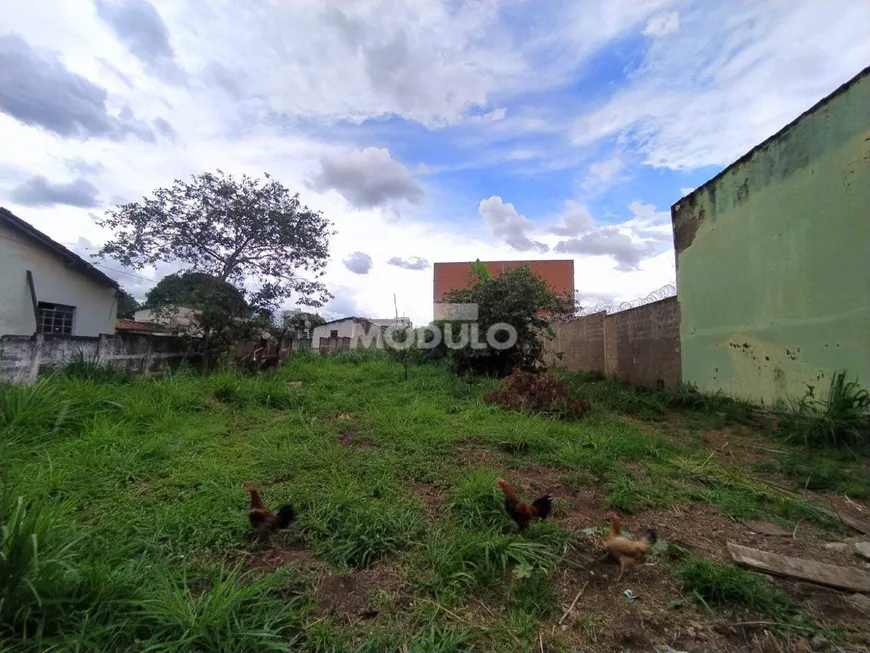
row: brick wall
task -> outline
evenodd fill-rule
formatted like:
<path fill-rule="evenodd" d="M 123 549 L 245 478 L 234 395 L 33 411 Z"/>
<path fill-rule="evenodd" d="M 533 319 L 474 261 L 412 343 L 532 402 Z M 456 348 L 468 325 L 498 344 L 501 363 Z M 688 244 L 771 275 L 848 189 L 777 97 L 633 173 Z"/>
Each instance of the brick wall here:
<path fill-rule="evenodd" d="M 507 270 L 515 269 L 527 264 L 530 271 L 540 277 L 550 288 L 558 293 L 568 293 L 573 299 L 574 293 L 574 260 L 507 261 L 493 261 L 483 262 L 490 274 L 497 276 Z M 473 274 L 470 262 L 435 262 L 434 267 L 434 281 L 433 300 L 437 302 L 443 299 L 443 294 L 450 290 L 468 287 L 473 279 Z"/>
<path fill-rule="evenodd" d="M 676 296 L 610 315 L 600 313 L 553 325 L 557 336 L 550 342 L 548 361 L 563 365 L 571 370 L 601 371 L 608 375 L 623 379 L 637 385 L 654 386 L 662 382 L 666 387 L 675 387 L 681 383 L 680 308 Z M 561 363 L 553 355 L 558 352 L 563 354 Z"/>

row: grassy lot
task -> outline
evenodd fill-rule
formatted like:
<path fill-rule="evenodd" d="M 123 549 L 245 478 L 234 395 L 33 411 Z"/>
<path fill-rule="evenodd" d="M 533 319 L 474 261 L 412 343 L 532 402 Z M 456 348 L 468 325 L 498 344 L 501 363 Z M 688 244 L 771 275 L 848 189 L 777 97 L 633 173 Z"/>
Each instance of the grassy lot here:
<path fill-rule="evenodd" d="M 856 644 L 870 642 L 867 606 L 835 592 L 755 575 L 729 565 L 725 542 L 734 542 L 861 568 L 850 551 L 823 545 L 850 536 L 829 513 L 837 505 L 866 504 L 870 474 L 865 457 L 819 451 L 811 454 L 740 426 L 742 406 L 726 401 L 694 402 L 638 392 L 618 384 L 569 376 L 574 392 L 593 400 L 592 416 L 573 422 L 515 414 L 483 402 L 482 395 L 496 382 L 463 380 L 433 366 L 413 367 L 406 382 L 400 365 L 368 351 L 324 357 L 298 357 L 273 375 L 253 377 L 224 373 L 205 378 L 183 373 L 158 381 L 52 377 L 31 388 L 2 388 L 4 558 L 0 565 L 0 649 L 14 651 L 538 651 L 649 650 L 660 642 L 687 650 L 774 650 L 800 636 Z M 624 514 L 626 528 L 636 533 L 655 525 L 663 539 L 651 560 L 615 584 L 616 566 L 601 559 L 601 528 L 610 509 Z M 258 483 L 272 506 L 292 501 L 300 516 L 270 548 L 258 545 L 247 526 L 245 482 Z M 511 531 L 495 481 L 501 474 L 530 498 L 550 491 L 556 498 L 554 517 L 519 536 Z M 777 523 L 793 535 L 764 538 L 740 524 L 750 519 Z"/>

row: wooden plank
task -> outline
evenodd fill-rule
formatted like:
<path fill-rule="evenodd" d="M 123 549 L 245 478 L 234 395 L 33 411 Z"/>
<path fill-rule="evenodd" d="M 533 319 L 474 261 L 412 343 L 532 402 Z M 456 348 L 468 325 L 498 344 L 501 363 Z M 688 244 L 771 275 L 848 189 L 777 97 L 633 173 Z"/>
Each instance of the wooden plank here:
<path fill-rule="evenodd" d="M 742 546 L 728 541 L 727 547 L 736 564 L 767 573 L 815 583 L 821 585 L 854 592 L 870 593 L 870 574 L 859 568 L 844 567 L 786 556 Z"/>
<path fill-rule="evenodd" d="M 35 322 L 35 332 L 40 332 L 38 305 L 33 277 L 31 270 L 27 269 L 26 272 L 26 277 L 31 299 Z"/>
<path fill-rule="evenodd" d="M 842 522 L 856 530 L 865 534 L 870 535 L 870 521 L 860 519 L 852 516 L 838 509 L 837 514 Z"/>

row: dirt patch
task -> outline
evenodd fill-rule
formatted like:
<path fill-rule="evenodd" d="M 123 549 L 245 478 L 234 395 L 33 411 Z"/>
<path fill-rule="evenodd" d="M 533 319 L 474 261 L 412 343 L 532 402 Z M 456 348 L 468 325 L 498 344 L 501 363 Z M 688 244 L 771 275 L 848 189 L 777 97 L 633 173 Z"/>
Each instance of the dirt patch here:
<path fill-rule="evenodd" d="M 441 487 L 433 484 L 419 483 L 408 483 L 407 486 L 410 491 L 420 498 L 423 507 L 423 511 L 429 520 L 439 519 L 443 515 L 447 503 L 447 499 Z"/>
<path fill-rule="evenodd" d="M 328 564 L 319 560 L 307 549 L 302 541 L 291 536 L 274 537 L 271 545 L 247 552 L 244 567 L 257 574 L 263 575 L 291 565 L 306 574 L 318 574 L 329 568 Z"/>
<path fill-rule="evenodd" d="M 316 607 L 313 614 L 318 618 L 330 615 L 338 615 L 348 621 L 372 619 L 376 617 L 386 608 L 394 608 L 402 609 L 403 595 L 401 591 L 405 584 L 404 575 L 395 564 L 379 563 L 369 568 L 351 573 L 335 573 L 322 576 L 317 583 L 315 593 Z M 389 597 L 387 601 L 383 601 L 383 596 Z"/>
<path fill-rule="evenodd" d="M 483 467 L 500 468 L 504 466 L 504 459 L 491 449 L 485 446 L 469 442 L 456 445 L 455 451 L 456 457 L 468 465 L 474 467 Z"/>
<path fill-rule="evenodd" d="M 617 583 L 618 566 L 606 557 L 601 556 L 595 538 L 584 536 L 588 547 L 569 559 L 566 566 L 555 573 L 553 580 L 562 609 L 543 626 L 560 640 L 565 650 L 590 650 L 603 651 L 652 650 L 655 645 L 666 644 L 683 651 L 747 651 L 743 642 L 735 642 L 730 634 L 723 634 L 714 629 L 709 614 L 691 603 L 681 603 L 682 596 L 679 588 L 664 565 L 654 560 L 634 568 Z M 582 588 L 582 593 L 571 613 L 558 623 Z M 636 598 L 630 599 L 625 596 L 624 590 L 631 590 Z"/>
<path fill-rule="evenodd" d="M 363 450 L 372 450 L 376 448 L 375 445 L 364 438 L 358 433 L 352 429 L 345 429 L 338 441 L 342 446 L 351 447 Z"/>

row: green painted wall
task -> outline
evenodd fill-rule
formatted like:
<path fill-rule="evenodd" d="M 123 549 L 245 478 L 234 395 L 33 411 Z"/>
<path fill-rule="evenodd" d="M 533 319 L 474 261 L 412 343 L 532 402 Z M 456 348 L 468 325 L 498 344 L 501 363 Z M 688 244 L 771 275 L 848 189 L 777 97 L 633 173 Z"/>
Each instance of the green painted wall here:
<path fill-rule="evenodd" d="M 702 390 L 723 392 L 769 402 L 789 395 L 802 397 L 808 383 L 824 394 L 832 372 L 843 367 L 867 388 L 870 374 L 870 68 L 857 77 L 672 208 L 681 314 L 682 373 L 684 381 L 696 383 Z"/>

